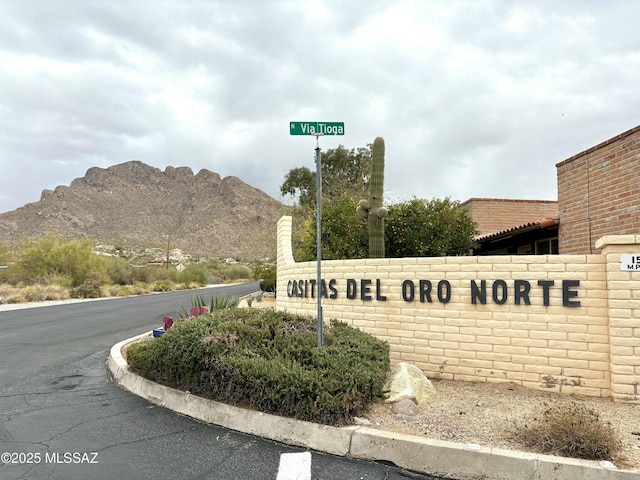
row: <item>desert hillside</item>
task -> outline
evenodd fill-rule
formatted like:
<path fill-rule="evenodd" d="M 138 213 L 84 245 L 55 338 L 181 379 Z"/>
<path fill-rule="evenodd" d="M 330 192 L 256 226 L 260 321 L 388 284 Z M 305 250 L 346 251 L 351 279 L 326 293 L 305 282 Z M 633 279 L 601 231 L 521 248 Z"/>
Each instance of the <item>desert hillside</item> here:
<path fill-rule="evenodd" d="M 260 190 L 248 185 L 236 177 L 221 178 L 218 174 L 204 169 L 195 174 L 189 167 L 169 167 L 164 171 L 137 161 L 131 161 L 104 169 L 96 167 L 90 168 L 83 177 L 73 180 L 69 186 L 58 186 L 54 191 L 44 190 L 39 201 L 0 215 L 0 240 L 12 245 L 18 245 L 24 237 L 35 237 L 52 231 L 69 238 L 86 237 L 96 244 L 112 244 L 126 246 L 166 246 L 166 235 L 170 235 L 171 248 L 181 248 L 186 252 L 219 257 L 241 257 L 244 261 L 276 256 L 276 226 L 278 219 L 287 210 L 284 205 Z"/>

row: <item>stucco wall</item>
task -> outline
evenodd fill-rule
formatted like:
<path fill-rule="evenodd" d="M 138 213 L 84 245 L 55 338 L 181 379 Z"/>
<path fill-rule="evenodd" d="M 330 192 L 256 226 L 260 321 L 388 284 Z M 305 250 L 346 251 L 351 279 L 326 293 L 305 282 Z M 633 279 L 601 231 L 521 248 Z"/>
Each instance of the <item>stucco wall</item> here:
<path fill-rule="evenodd" d="M 324 319 L 338 318 L 387 341 L 390 345 L 392 362 L 405 361 L 414 363 L 430 377 L 476 381 L 512 381 L 531 388 L 639 401 L 640 359 L 640 272 L 619 272 L 619 251 L 640 250 L 640 236 L 618 237 L 613 249 L 602 239 L 603 255 L 575 255 L 452 257 L 322 261 L 322 277 L 326 286 L 322 300 Z M 278 258 L 277 309 L 316 316 L 316 262 L 295 263 L 291 251 L 291 217 L 283 217 L 278 224 Z M 612 323 L 612 295 L 614 316 Z"/>

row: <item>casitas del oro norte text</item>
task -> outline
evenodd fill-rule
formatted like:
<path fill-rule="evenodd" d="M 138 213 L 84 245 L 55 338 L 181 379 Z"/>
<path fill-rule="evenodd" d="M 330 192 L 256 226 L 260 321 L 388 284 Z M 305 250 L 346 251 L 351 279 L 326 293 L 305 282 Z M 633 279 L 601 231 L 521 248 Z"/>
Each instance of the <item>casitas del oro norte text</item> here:
<path fill-rule="evenodd" d="M 551 291 L 560 290 L 563 307 L 580 307 L 581 303 L 578 297 L 579 280 L 540 280 L 534 281 L 518 279 L 508 280 L 470 280 L 469 285 L 456 288 L 466 288 L 466 292 L 455 292 L 469 294 L 471 304 L 485 304 L 490 303 L 499 304 L 532 305 L 532 297 L 539 298 L 540 305 L 547 306 L 551 305 Z M 318 290 L 323 298 L 336 299 L 341 297 L 352 300 L 373 301 L 388 301 L 388 296 L 383 294 L 383 285 L 380 279 L 346 279 L 339 282 L 335 279 L 321 280 L 320 289 L 317 288 L 317 279 L 302 279 L 300 280 L 289 280 L 287 284 L 287 297 L 315 298 Z M 451 283 L 446 280 L 433 281 L 429 280 L 401 280 L 400 284 L 402 301 L 409 302 L 432 303 L 438 302 L 445 304 L 451 301 L 453 290 Z"/>

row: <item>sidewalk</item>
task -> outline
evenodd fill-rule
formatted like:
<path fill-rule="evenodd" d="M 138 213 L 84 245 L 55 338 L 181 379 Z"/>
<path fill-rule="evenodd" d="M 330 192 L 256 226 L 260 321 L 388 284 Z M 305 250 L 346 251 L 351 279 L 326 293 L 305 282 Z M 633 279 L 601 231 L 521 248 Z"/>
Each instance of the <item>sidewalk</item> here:
<path fill-rule="evenodd" d="M 230 406 L 157 384 L 130 372 L 122 353 L 128 344 L 150 336 L 150 332 L 120 342 L 112 347 L 107 363 L 116 384 L 128 391 L 158 405 L 201 421 L 290 445 L 331 454 L 374 461 L 386 461 L 408 470 L 449 477 L 459 480 L 473 479 L 496 480 L 518 479 L 547 480 L 640 480 L 640 470 L 618 470 L 607 462 L 590 461 L 513 451 L 472 444 L 467 445 L 400 434 L 395 434 L 360 426 L 334 427 L 296 420 Z"/>

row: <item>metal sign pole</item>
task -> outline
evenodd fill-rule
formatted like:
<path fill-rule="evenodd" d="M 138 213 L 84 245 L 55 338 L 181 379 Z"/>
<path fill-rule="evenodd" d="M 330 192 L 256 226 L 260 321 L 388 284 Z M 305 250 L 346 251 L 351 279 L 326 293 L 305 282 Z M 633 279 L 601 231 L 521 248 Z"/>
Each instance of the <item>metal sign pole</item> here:
<path fill-rule="evenodd" d="M 323 321 L 321 297 L 323 291 L 322 287 L 321 264 L 321 219 L 322 211 L 321 207 L 322 191 L 321 164 L 321 154 L 319 144 L 319 137 L 326 135 L 345 135 L 344 122 L 289 122 L 289 129 L 290 135 L 308 135 L 316 137 L 316 187 L 317 241 L 317 275 L 316 284 L 317 306 L 317 339 L 318 347 L 322 347 L 323 343 Z"/>
<path fill-rule="evenodd" d="M 316 154 L 316 193 L 317 237 L 317 278 L 316 285 L 317 307 L 317 343 L 318 347 L 322 347 L 323 343 L 323 323 L 321 297 L 322 290 L 321 285 L 322 278 L 321 273 L 321 221 L 322 209 L 321 205 L 322 191 L 321 164 L 321 154 L 319 144 L 319 135 L 316 135 L 316 139 L 317 145 L 315 150 Z"/>

